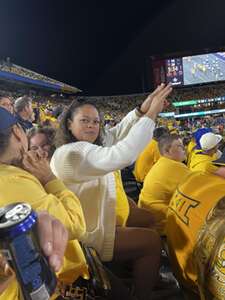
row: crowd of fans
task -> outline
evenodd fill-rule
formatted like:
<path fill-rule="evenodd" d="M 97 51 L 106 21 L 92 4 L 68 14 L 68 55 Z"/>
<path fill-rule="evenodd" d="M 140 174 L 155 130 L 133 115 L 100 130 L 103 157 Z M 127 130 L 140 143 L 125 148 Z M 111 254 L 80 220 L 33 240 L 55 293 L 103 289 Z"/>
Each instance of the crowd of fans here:
<path fill-rule="evenodd" d="M 140 103 L 147 97 L 148 93 L 144 93 L 140 94 L 125 95 L 113 96 L 109 96 L 87 97 L 81 97 L 90 101 L 94 101 L 108 117 L 120 121 L 128 111 L 141 104 Z M 188 100 L 203 99 L 209 99 L 225 95 L 225 87 L 224 83 L 222 84 L 217 84 L 211 87 L 205 86 L 192 88 L 178 89 L 174 89 L 170 96 L 168 98 L 170 105 L 163 111 L 165 112 L 176 111 L 176 108 L 171 104 L 174 102 L 179 102 Z M 211 110 L 215 104 L 210 102 L 210 105 L 203 105 L 193 106 L 193 110 L 199 109 L 200 110 Z M 224 103 L 220 103 L 222 104 L 218 104 L 218 108 L 224 108 Z"/>
<path fill-rule="evenodd" d="M 127 113 L 127 111 L 131 110 L 140 105 L 141 102 L 146 98 L 147 94 L 126 95 L 101 97 L 82 97 L 84 96 L 70 97 L 69 99 L 63 98 L 57 95 L 46 96 L 34 95 L 30 94 L 33 101 L 34 114 L 35 118 L 35 123 L 43 125 L 50 125 L 54 127 L 57 127 L 63 112 L 70 104 L 75 99 L 80 102 L 84 101 L 88 101 L 95 104 L 99 109 L 102 121 L 104 125 L 109 128 L 120 122 Z M 224 112 L 219 114 L 207 115 L 203 117 L 176 119 L 172 117 L 169 118 L 163 117 L 157 119 L 158 126 L 167 126 L 170 130 L 173 128 L 177 129 L 182 132 L 184 131 L 190 133 L 201 127 L 213 127 L 214 131 L 223 134 L 225 118 Z M 188 107 L 188 112 L 196 112 L 205 110 L 224 109 L 225 101 L 215 103 L 211 102 L 206 104 L 204 103 Z M 212 93 L 217 97 L 223 93 L 225 87 L 220 85 L 217 93 L 208 88 L 203 88 L 207 93 L 203 93 L 200 88 L 200 93 L 195 92 L 199 100 L 201 95 L 205 97 L 212 97 Z M 18 98 L 24 95 L 24 91 L 18 92 L 9 92 L 1 90 L 0 95 L 7 95 L 13 102 Z M 174 94 L 181 93 L 179 90 L 175 90 L 168 98 L 170 104 L 163 111 L 174 111 L 175 109 L 172 104 L 174 98 Z M 192 100 L 194 96 L 194 91 L 193 89 L 184 97 L 189 96 Z"/>
<path fill-rule="evenodd" d="M 102 96 L 94 97 L 76 96 L 71 96 L 67 99 L 55 95 L 51 96 L 42 96 L 32 95 L 34 106 L 38 107 L 38 110 L 45 112 L 49 117 L 55 110 L 60 111 L 71 103 L 73 99 L 77 99 L 79 101 L 89 101 L 95 103 L 100 111 L 102 119 L 109 123 L 110 126 L 121 121 L 124 116 L 131 110 L 141 104 L 148 94 L 146 92 L 141 94 L 124 95 L 114 96 Z M 175 89 L 168 98 L 169 104 L 164 110 L 164 112 L 174 112 L 179 113 L 179 109 L 171 104 L 177 101 L 179 102 L 196 99 L 211 99 L 216 97 L 225 96 L 225 84 L 219 84 L 215 86 L 195 88 Z M 185 112 L 209 111 L 216 109 L 224 109 L 224 101 L 201 103 L 191 106 L 186 106 L 181 109 Z M 221 122 L 221 115 L 223 118 L 223 114 L 219 114 L 214 116 L 201 117 L 193 119 L 189 118 L 188 124 L 198 124 L 197 127 L 201 124 L 209 124 L 209 119 L 212 126 L 222 123 Z M 25 91 L 17 92 L 0 91 L 0 94 L 6 94 L 15 100 L 17 98 L 24 95 Z M 171 119 L 164 118 L 165 122 L 171 124 Z M 193 126 L 193 130 L 195 130 L 197 126 Z"/>
<path fill-rule="evenodd" d="M 45 96 L 31 97 L 16 93 L 0 95 L 0 199 L 1 206 L 22 200 L 31 204 L 33 208 L 39 211 L 44 210 L 62 222 L 61 233 L 65 230 L 65 256 L 61 255 L 58 264 L 50 263 L 56 271 L 60 270 L 57 276 L 63 288 L 58 291 L 61 295 L 66 286 L 83 287 L 100 299 L 122 299 L 145 300 L 154 299 L 154 289 L 165 287 L 163 264 L 160 260 L 163 252 L 166 265 L 171 264 L 172 275 L 168 290 L 178 294 L 178 299 L 183 299 L 184 294 L 190 299 L 224 299 L 225 294 L 224 279 L 224 234 L 222 230 L 224 221 L 225 178 L 224 125 L 224 115 L 180 120 L 157 117 L 163 109 L 169 110 L 167 103 L 195 97 L 191 91 L 183 91 L 186 98 L 180 96 L 181 90 L 172 91 L 170 86 L 160 85 L 152 94 L 100 97 L 77 97 L 72 103 L 58 102 L 54 98 Z M 107 295 L 98 295 L 99 291 L 91 287 L 89 263 L 79 243 L 96 250 L 102 263 L 101 267 L 111 285 Z M 0 285 L 0 299 L 18 299 L 18 287 L 12 278 L 12 282 L 1 290 Z M 216 97 L 225 93 L 225 86 L 219 86 L 217 93 L 215 88 L 203 88 L 196 97 L 209 98 Z M 132 178 L 138 189 L 137 198 L 125 188 L 126 182 Z"/>
<path fill-rule="evenodd" d="M 148 93 L 141 93 L 143 94 L 122 95 L 116 96 L 110 96 L 82 97 L 82 99 L 95 102 L 106 117 L 108 119 L 112 119 L 116 122 L 118 122 L 126 115 L 127 111 L 129 111 L 142 102 L 146 98 Z M 173 102 L 178 102 L 190 100 L 201 99 L 209 99 L 225 95 L 225 87 L 224 83 L 219 83 L 209 86 L 203 86 L 191 88 L 174 89 L 168 99 L 171 105 L 168 106 L 163 112 L 171 112 L 179 110 L 172 105 Z M 6 61 L 2 60 L 0 63 L 0 70 L 14 73 L 25 77 L 59 85 L 60 86 L 66 88 L 73 88 L 72 87 L 63 83 L 58 81 L 25 68 L 12 63 L 8 57 Z M 206 103 L 197 104 L 191 107 L 188 107 L 189 112 L 224 108 L 224 102 L 214 103 L 210 102 Z M 14 98 L 17 98 L 16 92 L 14 92 Z M 44 97 L 44 103 L 46 100 Z M 37 101 L 40 99 L 36 99 Z"/>

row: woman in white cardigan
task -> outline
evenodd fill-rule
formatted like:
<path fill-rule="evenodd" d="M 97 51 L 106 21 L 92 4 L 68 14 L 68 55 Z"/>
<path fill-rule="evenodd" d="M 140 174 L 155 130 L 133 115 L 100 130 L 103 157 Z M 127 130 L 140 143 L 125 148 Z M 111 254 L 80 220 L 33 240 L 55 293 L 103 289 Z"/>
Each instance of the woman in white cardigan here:
<path fill-rule="evenodd" d="M 58 133 L 58 148 L 54 153 L 51 163 L 52 169 L 56 176 L 63 180 L 67 187 L 73 191 L 79 198 L 83 209 L 87 226 L 87 233 L 83 236 L 82 241 L 96 249 L 104 262 L 114 260 L 119 262 L 132 261 L 137 296 L 139 300 L 149 299 L 151 291 L 157 279 L 160 257 L 160 239 L 157 233 L 149 228 L 133 227 L 126 227 L 126 223 L 129 213 L 129 206 L 124 192 L 119 174 L 115 172 L 133 163 L 140 152 L 144 149 L 151 139 L 155 125 L 154 121 L 165 105 L 166 98 L 173 88 L 162 84 L 144 101 L 140 108 L 130 112 L 118 125 L 106 132 L 100 138 L 100 120 L 99 113 L 95 106 L 89 103 L 72 103 L 62 119 Z"/>

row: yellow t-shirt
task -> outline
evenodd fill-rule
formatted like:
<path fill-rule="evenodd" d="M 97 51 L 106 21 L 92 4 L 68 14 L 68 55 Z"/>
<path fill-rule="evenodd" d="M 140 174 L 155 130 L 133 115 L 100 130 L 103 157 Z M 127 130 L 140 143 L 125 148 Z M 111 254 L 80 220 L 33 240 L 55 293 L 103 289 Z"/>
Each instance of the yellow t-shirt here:
<path fill-rule="evenodd" d="M 212 161 L 216 159 L 215 156 L 210 156 L 206 154 L 203 153 L 202 150 L 195 150 L 192 155 L 189 167 L 191 171 L 201 171 L 211 173 L 213 173 L 218 170 L 218 167 L 212 164 Z"/>
<path fill-rule="evenodd" d="M 145 178 L 149 171 L 152 167 L 158 160 L 160 156 L 160 153 L 158 147 L 158 143 L 156 140 L 152 139 L 150 143 L 147 146 L 142 152 L 137 159 L 135 165 L 134 171 L 134 175 L 137 181 L 139 182 L 143 182 Z"/>
<path fill-rule="evenodd" d="M 221 177 L 211 174 L 199 172 L 193 172 L 187 177 L 183 183 L 179 184 L 177 189 L 172 198 L 169 204 L 167 218 L 167 226 L 166 230 L 170 256 L 172 264 L 173 270 L 178 278 L 187 288 L 191 288 L 193 290 L 197 290 L 197 273 L 192 255 L 196 244 L 196 241 L 199 230 L 204 223 L 210 211 L 225 194 L 225 180 Z"/>
<path fill-rule="evenodd" d="M 64 263 L 62 268 L 58 274 L 58 278 L 65 283 L 73 283 L 80 275 L 88 279 L 88 267 L 84 256 L 77 239 L 85 233 L 86 228 L 83 214 L 80 203 L 74 194 L 68 190 L 60 180 L 56 179 L 50 182 L 44 187 L 40 183 L 36 178 L 29 173 L 19 168 L 2 164 L 0 164 L 0 207 L 4 206 L 11 203 L 24 201 L 28 203 L 37 211 L 45 210 L 60 220 L 69 231 L 70 240 L 67 247 L 64 258 Z M 18 285 L 14 282 L 0 296 L 0 300 L 12 299 L 15 300 L 19 299 L 18 296 Z"/>
<path fill-rule="evenodd" d="M 191 153 L 196 145 L 196 141 L 195 143 L 194 139 L 191 139 L 191 140 L 188 145 L 187 150 L 188 155 L 190 153 Z"/>
<path fill-rule="evenodd" d="M 190 171 L 183 163 L 170 159 L 166 157 L 162 156 L 151 169 L 145 178 L 143 187 L 139 196 L 138 206 L 149 210 L 153 213 L 156 221 L 156 226 L 161 235 L 165 233 L 165 228 L 167 211 L 169 202 L 177 186 L 190 172 Z"/>
<path fill-rule="evenodd" d="M 120 172 L 119 170 L 114 172 L 116 187 L 116 225 L 119 226 L 125 226 L 129 215 L 129 205 L 128 200 L 126 194 L 124 190 Z"/>
<path fill-rule="evenodd" d="M 190 166 L 190 162 L 193 154 L 195 150 L 196 143 L 195 143 L 194 139 L 190 139 L 192 140 L 190 141 L 187 147 L 187 164 L 188 168 Z"/>

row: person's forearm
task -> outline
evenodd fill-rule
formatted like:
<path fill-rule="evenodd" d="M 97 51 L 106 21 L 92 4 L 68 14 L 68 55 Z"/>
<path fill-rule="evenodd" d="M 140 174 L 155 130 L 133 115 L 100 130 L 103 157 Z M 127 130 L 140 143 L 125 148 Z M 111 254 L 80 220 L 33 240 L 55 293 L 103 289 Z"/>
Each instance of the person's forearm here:
<path fill-rule="evenodd" d="M 114 143 L 124 138 L 125 138 L 129 131 L 136 122 L 140 119 L 140 115 L 138 115 L 136 109 L 128 113 L 121 121 L 121 122 L 114 127 L 110 129 L 109 128 L 109 133 L 113 135 L 114 139 Z M 106 146 L 108 146 L 107 144 Z"/>
<path fill-rule="evenodd" d="M 158 114 L 157 113 L 153 111 L 150 111 L 146 114 L 144 115 L 148 117 L 155 122 L 156 119 Z"/>
<path fill-rule="evenodd" d="M 81 205 L 79 199 L 75 196 L 73 192 L 66 188 L 62 181 L 58 179 L 56 179 L 45 185 L 45 189 L 49 194 L 53 194 L 55 196 L 53 201 L 48 206 L 48 212 L 53 215 L 61 221 L 68 230 L 70 239 L 79 239 L 86 231 L 86 225 Z M 48 196 L 50 202 L 51 195 Z"/>

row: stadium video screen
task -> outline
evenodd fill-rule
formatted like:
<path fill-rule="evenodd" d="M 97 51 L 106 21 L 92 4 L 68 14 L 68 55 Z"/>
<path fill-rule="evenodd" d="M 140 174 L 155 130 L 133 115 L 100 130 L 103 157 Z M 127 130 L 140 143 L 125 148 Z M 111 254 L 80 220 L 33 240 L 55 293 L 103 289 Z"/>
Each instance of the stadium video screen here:
<path fill-rule="evenodd" d="M 200 84 L 219 81 L 225 81 L 225 52 L 216 52 L 214 53 L 203 54 L 199 55 L 187 56 L 162 60 L 155 62 L 153 60 L 153 73 L 154 77 L 155 85 L 157 85 L 162 82 L 170 83 L 175 86 L 190 85 Z"/>

